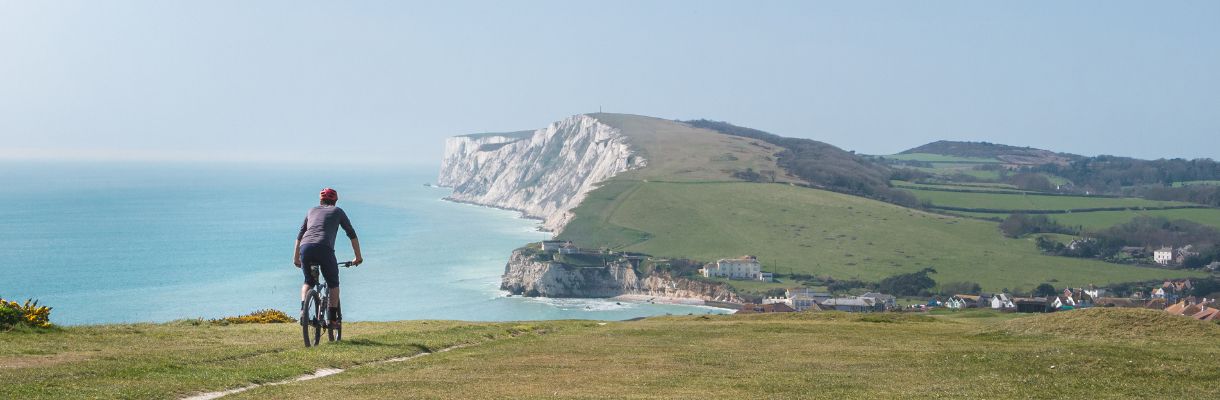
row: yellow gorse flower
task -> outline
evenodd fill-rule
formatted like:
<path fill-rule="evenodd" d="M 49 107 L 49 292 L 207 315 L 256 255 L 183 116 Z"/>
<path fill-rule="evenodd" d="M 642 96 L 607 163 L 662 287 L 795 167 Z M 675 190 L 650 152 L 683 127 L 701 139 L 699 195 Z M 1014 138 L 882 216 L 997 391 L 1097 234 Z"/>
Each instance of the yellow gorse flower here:
<path fill-rule="evenodd" d="M 240 324 L 255 323 L 293 323 L 298 321 L 279 310 L 271 309 L 265 309 L 256 311 L 252 313 L 235 317 L 228 317 L 211 321 L 215 323 Z"/>
<path fill-rule="evenodd" d="M 39 306 L 37 301 L 32 299 L 27 299 L 23 304 L 12 301 L 5 300 L 0 297 L 0 307 L 6 307 L 17 311 L 21 316 L 22 321 L 28 325 L 36 327 L 50 327 L 49 315 L 52 308 L 45 306 Z"/>

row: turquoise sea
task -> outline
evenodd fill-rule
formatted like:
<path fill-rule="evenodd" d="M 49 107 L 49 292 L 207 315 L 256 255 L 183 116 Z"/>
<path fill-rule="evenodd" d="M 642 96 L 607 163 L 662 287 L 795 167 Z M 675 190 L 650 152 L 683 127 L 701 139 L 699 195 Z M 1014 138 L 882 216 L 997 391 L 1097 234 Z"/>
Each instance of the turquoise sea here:
<path fill-rule="evenodd" d="M 652 315 L 721 312 L 703 307 L 630 303 L 596 299 L 539 299 L 508 297 L 498 289 L 499 278 L 511 249 L 548 236 L 513 212 L 443 201 L 449 190 L 424 186 L 435 179 L 435 169 L 400 167 L 309 167 L 251 164 L 0 162 L 6 204 L 0 210 L 0 297 L 21 301 L 32 297 L 53 308 L 52 322 L 63 325 L 120 322 L 156 322 L 187 318 L 217 318 L 273 307 L 294 314 L 299 307 L 300 271 L 291 264 L 293 240 L 307 209 L 316 204 L 317 192 L 328 185 L 340 191 L 340 205 L 349 215 L 361 239 L 366 264 L 341 271 L 345 319 L 353 320 L 450 319 L 466 320 L 623 319 Z M 349 243 L 341 237 L 335 246 L 340 260 L 352 257 Z"/>

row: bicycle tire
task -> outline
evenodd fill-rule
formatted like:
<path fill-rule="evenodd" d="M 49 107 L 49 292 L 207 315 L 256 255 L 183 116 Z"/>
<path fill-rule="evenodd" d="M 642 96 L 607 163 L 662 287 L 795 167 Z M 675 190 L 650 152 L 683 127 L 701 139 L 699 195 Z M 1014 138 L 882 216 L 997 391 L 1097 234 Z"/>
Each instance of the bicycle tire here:
<path fill-rule="evenodd" d="M 311 289 L 307 296 L 301 322 L 303 339 L 306 347 L 317 346 L 320 342 L 323 319 L 323 314 L 321 304 L 321 300 L 316 291 Z"/>

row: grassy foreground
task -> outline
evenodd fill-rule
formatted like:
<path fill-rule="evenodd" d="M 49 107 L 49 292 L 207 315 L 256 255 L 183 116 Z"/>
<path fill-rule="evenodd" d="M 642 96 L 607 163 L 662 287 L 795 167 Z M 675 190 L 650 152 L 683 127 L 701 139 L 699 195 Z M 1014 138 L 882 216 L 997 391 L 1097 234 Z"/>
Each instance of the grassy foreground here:
<path fill-rule="evenodd" d="M 1150 310 L 1092 309 L 1040 316 L 971 312 L 934 315 L 811 313 L 765 315 L 664 317 L 628 322 L 557 321 L 524 325 L 517 323 L 486 324 L 430 321 L 356 324 L 351 342 L 312 349 L 296 348 L 290 326 L 194 326 L 182 324 L 80 327 L 45 333 L 0 333 L 0 398 L 165 398 L 289 378 L 322 367 L 342 367 L 466 342 L 474 345 L 403 362 L 351 367 L 344 373 L 310 381 L 254 389 L 231 398 L 536 398 L 1076 398 L 1132 398 L 1153 395 L 1163 398 L 1217 398 L 1220 394 L 1214 360 L 1220 358 L 1220 326 Z"/>

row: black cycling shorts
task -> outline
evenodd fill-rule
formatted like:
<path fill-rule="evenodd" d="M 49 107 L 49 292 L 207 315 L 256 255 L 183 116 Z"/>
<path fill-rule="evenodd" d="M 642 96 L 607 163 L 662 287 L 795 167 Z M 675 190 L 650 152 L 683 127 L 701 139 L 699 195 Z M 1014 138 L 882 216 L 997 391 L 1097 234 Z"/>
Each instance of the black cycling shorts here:
<path fill-rule="evenodd" d="M 327 247 L 319 244 L 303 244 L 300 249 L 300 256 L 302 264 L 302 270 L 305 278 L 304 283 L 311 286 L 319 284 L 317 280 L 311 273 L 310 265 L 320 265 L 321 274 L 325 280 L 329 288 L 339 288 L 339 277 L 337 261 L 333 249 Z"/>

